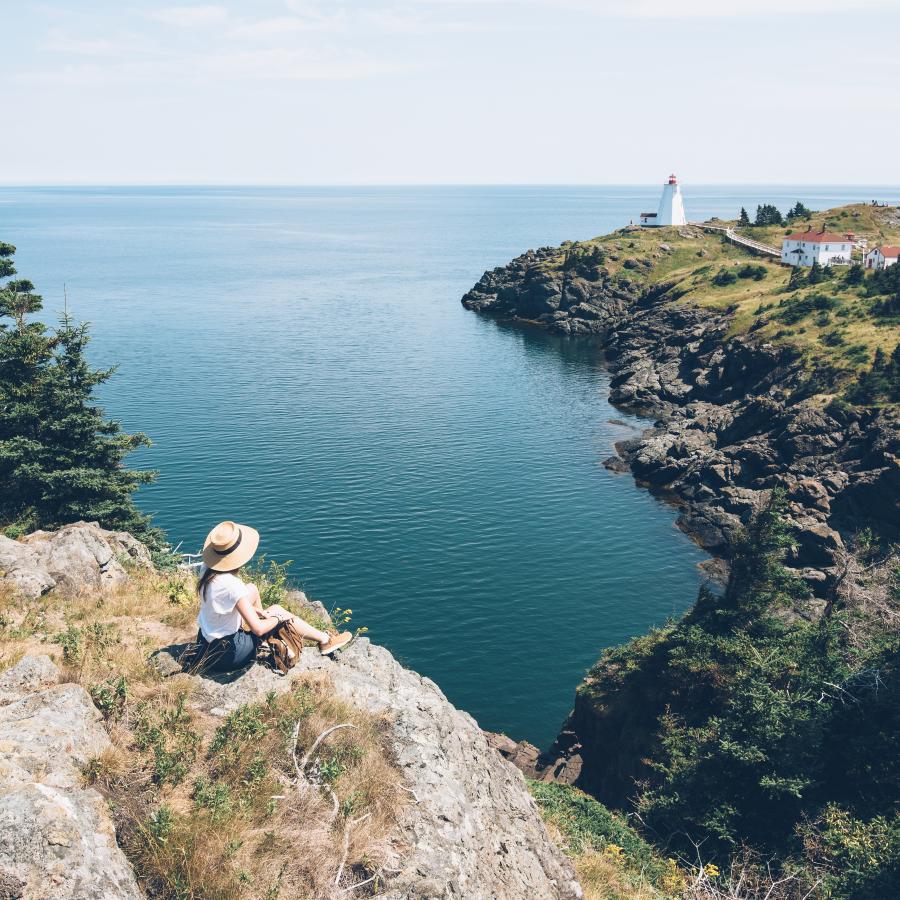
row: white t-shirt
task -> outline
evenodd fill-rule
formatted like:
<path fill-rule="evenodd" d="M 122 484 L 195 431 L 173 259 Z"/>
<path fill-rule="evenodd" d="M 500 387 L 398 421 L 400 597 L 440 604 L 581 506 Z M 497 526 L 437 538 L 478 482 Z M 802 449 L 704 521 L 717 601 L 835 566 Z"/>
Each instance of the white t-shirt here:
<path fill-rule="evenodd" d="M 242 618 L 236 608 L 237 602 L 248 593 L 249 586 L 231 573 L 222 573 L 214 576 L 206 585 L 203 592 L 198 619 L 198 625 L 204 637 L 209 641 L 235 634 L 241 628 Z"/>

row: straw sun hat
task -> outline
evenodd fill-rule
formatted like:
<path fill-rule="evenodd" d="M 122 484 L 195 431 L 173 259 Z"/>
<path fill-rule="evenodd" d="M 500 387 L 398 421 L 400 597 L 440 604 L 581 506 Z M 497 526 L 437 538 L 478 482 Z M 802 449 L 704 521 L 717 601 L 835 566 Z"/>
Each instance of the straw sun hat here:
<path fill-rule="evenodd" d="M 247 525 L 241 525 L 231 521 L 225 521 L 220 523 L 210 532 L 205 541 L 202 557 L 204 563 L 209 569 L 220 572 L 232 571 L 246 564 L 253 556 L 257 549 L 260 537 L 258 531 Z"/>

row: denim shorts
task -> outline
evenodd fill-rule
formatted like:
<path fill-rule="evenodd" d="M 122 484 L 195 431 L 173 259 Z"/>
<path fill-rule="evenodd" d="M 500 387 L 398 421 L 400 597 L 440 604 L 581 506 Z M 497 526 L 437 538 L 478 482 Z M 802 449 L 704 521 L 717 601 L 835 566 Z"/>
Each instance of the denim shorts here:
<path fill-rule="evenodd" d="M 231 672 L 245 667 L 254 662 L 261 638 L 242 629 L 231 635 L 208 641 L 198 631 L 198 642 L 201 653 L 197 666 L 202 672 L 213 674 Z"/>

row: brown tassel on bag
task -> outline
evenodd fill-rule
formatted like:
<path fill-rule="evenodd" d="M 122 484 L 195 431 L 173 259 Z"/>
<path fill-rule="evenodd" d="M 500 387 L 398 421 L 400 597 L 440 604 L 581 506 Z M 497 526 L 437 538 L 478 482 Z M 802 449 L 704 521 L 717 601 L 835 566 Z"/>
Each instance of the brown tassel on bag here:
<path fill-rule="evenodd" d="M 283 622 L 264 638 L 271 650 L 274 663 L 281 672 L 285 673 L 295 666 L 302 650 L 302 641 L 290 622 Z"/>

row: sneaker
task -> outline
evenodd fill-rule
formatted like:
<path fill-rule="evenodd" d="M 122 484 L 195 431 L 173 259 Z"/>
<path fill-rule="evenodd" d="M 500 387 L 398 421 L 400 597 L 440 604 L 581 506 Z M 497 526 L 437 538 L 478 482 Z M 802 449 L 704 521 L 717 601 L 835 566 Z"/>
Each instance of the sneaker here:
<path fill-rule="evenodd" d="M 339 634 L 330 636 L 329 641 L 325 644 L 320 644 L 320 653 L 323 655 L 329 655 L 342 648 L 348 644 L 353 639 L 353 635 L 349 630 Z"/>

